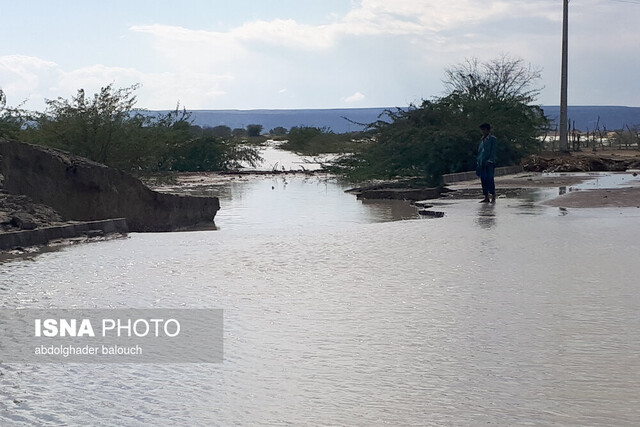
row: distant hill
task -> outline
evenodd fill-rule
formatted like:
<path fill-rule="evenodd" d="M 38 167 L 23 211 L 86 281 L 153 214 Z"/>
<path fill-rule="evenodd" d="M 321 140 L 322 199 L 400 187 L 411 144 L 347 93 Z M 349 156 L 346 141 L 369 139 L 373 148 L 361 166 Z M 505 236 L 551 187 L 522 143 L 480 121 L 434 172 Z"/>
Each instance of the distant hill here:
<path fill-rule="evenodd" d="M 602 106 L 568 106 L 568 118 L 572 128 L 575 121 L 575 128 L 582 131 L 593 131 L 598 125 L 601 130 L 614 130 L 621 129 L 628 125 L 629 126 L 640 125 L 640 107 Z M 559 123 L 559 106 L 543 106 L 546 116 L 555 123 Z"/>
<path fill-rule="evenodd" d="M 289 129 L 295 126 L 301 126 L 326 127 L 337 133 L 363 130 L 364 126 L 357 125 L 356 123 L 368 124 L 376 121 L 385 108 L 353 108 L 351 109 L 306 109 L 284 110 L 192 110 L 195 125 L 214 127 L 220 125 L 225 125 L 231 128 L 244 128 L 251 124 L 259 124 L 263 126 L 265 132 L 280 126 Z"/>
<path fill-rule="evenodd" d="M 386 108 L 379 108 L 319 109 L 271 110 L 267 109 L 257 110 L 192 110 L 195 125 L 211 127 L 225 125 L 231 128 L 244 128 L 251 124 L 259 124 L 263 126 L 265 132 L 279 126 L 289 129 L 294 126 L 309 126 L 329 128 L 337 133 L 361 130 L 365 127 L 355 123 L 369 124 L 376 121 Z M 583 131 L 594 130 L 599 117 L 600 129 L 614 130 L 622 128 L 626 125 L 640 125 L 640 107 L 600 106 L 570 106 L 568 112 L 570 122 L 578 129 Z M 549 118 L 557 123 L 559 116 L 559 106 L 543 106 L 545 113 Z"/>

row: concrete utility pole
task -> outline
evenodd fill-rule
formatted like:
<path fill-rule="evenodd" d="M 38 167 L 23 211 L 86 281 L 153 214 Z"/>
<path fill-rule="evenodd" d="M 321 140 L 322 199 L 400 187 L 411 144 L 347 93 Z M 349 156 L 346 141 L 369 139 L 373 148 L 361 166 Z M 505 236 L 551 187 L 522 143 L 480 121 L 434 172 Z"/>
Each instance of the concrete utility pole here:
<path fill-rule="evenodd" d="M 569 152 L 568 137 L 567 86 L 568 66 L 568 6 L 569 0 L 563 0 L 563 18 L 562 41 L 562 63 L 561 86 L 560 117 L 560 136 L 559 147 L 560 151 Z"/>

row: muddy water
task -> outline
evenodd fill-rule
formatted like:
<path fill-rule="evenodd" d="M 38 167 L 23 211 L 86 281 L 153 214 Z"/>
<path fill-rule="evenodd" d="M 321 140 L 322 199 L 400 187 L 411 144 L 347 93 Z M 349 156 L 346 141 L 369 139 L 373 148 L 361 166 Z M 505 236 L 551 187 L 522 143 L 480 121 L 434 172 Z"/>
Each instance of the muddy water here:
<path fill-rule="evenodd" d="M 326 175 L 305 176 L 301 175 L 271 175 L 273 176 L 241 177 L 212 185 L 201 185 L 190 187 L 189 194 L 216 195 L 220 198 L 221 208 L 215 219 L 215 225 L 220 231 L 253 232 L 266 229 L 271 233 L 277 230 L 281 232 L 310 232 L 311 230 L 347 227 L 351 225 L 419 218 L 418 210 L 406 202 L 394 200 L 360 201 L 354 196 L 345 192 L 350 186 Z"/>
<path fill-rule="evenodd" d="M 215 365 L 0 365 L 0 425 L 66 424 L 71 425 L 509 425 L 634 425 L 640 421 L 640 265 L 637 261 L 640 246 L 639 209 L 563 210 L 541 206 L 535 201 L 559 190 L 531 191 L 516 199 L 500 199 L 495 206 L 460 199 L 437 207 L 446 213 L 445 218 L 397 220 L 388 204 L 363 204 L 344 194 L 339 182 L 299 179 L 285 183 L 268 179 L 228 184 L 217 231 L 132 235 L 126 239 L 70 247 L 25 261 L 16 260 L 0 264 L 0 299 L 2 307 L 224 308 L 225 312 L 225 363 Z"/>

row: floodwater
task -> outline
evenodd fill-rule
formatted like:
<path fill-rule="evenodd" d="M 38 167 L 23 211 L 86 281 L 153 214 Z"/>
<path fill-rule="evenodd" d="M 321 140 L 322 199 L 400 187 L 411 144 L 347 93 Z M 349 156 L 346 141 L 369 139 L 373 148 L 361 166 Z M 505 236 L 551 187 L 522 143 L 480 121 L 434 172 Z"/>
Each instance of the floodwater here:
<path fill-rule="evenodd" d="M 227 182 L 216 231 L 133 234 L 124 239 L 68 247 L 29 259 L 0 263 L 0 300 L 3 308 L 224 308 L 224 362 L 220 364 L 134 365 L 0 364 L 0 422 L 1 426 L 45 424 L 80 425 L 359 425 L 637 425 L 640 421 L 640 268 L 640 209 L 561 209 L 542 206 L 536 202 L 559 189 L 529 192 L 516 199 L 499 199 L 496 205 L 479 204 L 474 200 L 439 202 L 444 218 L 420 219 L 414 208 L 382 203 L 363 203 L 342 192 L 345 186 L 325 177 L 287 177 Z"/>

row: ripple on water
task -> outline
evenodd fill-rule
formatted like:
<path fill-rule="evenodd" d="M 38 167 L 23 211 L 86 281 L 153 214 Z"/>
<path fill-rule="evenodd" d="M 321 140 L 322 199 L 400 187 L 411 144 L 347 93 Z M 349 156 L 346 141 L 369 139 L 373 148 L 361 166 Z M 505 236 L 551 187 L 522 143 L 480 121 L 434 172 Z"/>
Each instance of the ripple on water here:
<path fill-rule="evenodd" d="M 40 256 L 35 262 L 12 261 L 0 265 L 2 307 L 104 307 L 223 308 L 225 312 L 225 363 L 213 365 L 0 365 L 0 424 L 224 425 L 287 424 L 301 425 L 548 424 L 632 424 L 640 418 L 640 365 L 638 263 L 640 232 L 632 215 L 571 214 L 559 217 L 556 209 L 542 208 L 534 215 L 520 214 L 532 208 L 517 200 L 505 199 L 486 211 L 474 201 L 459 201 L 445 207 L 448 215 L 443 219 L 389 222 L 361 221 L 306 227 L 257 227 L 247 231 L 230 227 L 217 231 L 133 234 L 127 239 L 70 247 Z"/>

